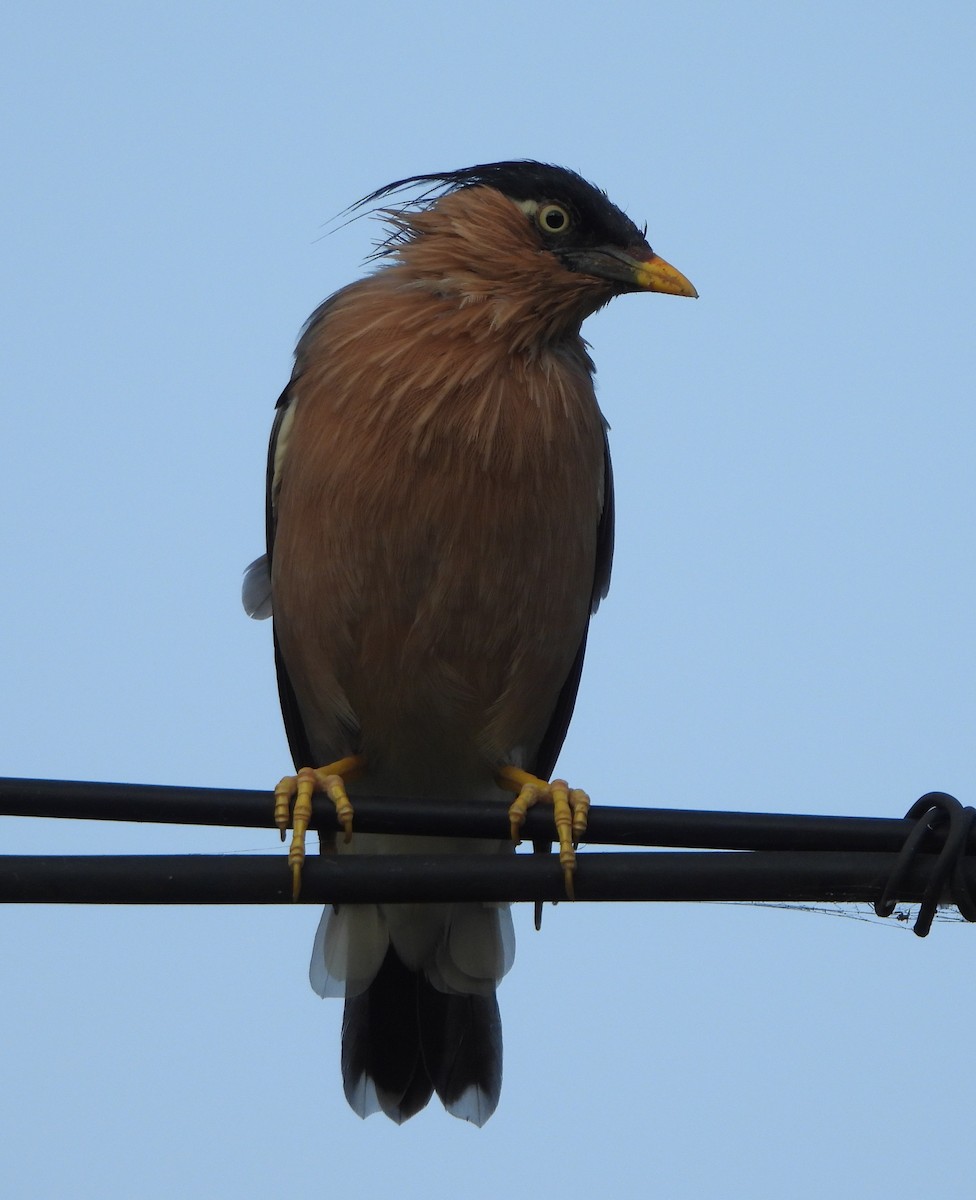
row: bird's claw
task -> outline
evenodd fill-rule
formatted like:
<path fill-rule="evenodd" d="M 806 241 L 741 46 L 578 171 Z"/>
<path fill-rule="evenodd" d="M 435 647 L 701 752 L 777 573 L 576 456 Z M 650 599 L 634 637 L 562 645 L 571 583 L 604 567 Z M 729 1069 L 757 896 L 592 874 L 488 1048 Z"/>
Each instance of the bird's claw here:
<path fill-rule="evenodd" d="M 502 786 L 518 794 L 509 809 L 511 836 L 517 846 L 521 840 L 521 832 L 528 810 L 539 802 L 552 804 L 554 821 L 559 845 L 559 860 L 562 867 L 567 898 L 574 899 L 574 875 L 576 867 L 576 846 L 585 833 L 590 800 L 586 792 L 581 789 L 570 789 L 565 780 L 558 779 L 548 782 L 518 768 L 507 766 L 499 769 L 498 778 Z"/>
<path fill-rule="evenodd" d="M 317 790 L 323 792 L 333 803 L 347 843 L 351 840 L 353 828 L 353 808 L 347 794 L 345 783 L 359 775 L 365 763 L 361 756 L 350 756 L 319 768 L 302 767 L 295 776 L 286 776 L 277 785 L 274 795 L 274 820 L 284 842 L 287 827 L 291 824 L 292 836 L 288 859 L 292 874 L 292 898 L 297 900 L 300 894 L 302 868 L 305 861 L 305 843 L 307 831 L 312 817 L 312 797 Z"/>

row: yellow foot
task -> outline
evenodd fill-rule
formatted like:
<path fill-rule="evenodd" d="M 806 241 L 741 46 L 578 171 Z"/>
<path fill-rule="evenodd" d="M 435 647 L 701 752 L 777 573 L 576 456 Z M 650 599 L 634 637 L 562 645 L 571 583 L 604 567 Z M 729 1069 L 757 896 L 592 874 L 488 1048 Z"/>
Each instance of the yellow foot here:
<path fill-rule="evenodd" d="M 585 833 L 590 802 L 588 794 L 580 789 L 570 789 L 564 780 L 546 781 L 516 767 L 506 766 L 498 769 L 497 778 L 501 786 L 518 794 L 509 809 L 512 840 L 518 845 L 521 840 L 521 830 L 528 810 L 539 802 L 551 804 L 559 843 L 559 860 L 562 867 L 567 898 L 574 899 L 573 879 L 576 866 L 575 847 Z"/>
<path fill-rule="evenodd" d="M 320 768 L 302 767 L 295 776 L 286 776 L 277 785 L 274 795 L 274 819 L 284 842 L 286 829 L 291 823 L 293 832 L 288 861 L 292 871 L 293 885 L 293 898 L 297 900 L 300 893 L 302 868 L 305 860 L 305 838 L 312 815 L 312 797 L 316 789 L 326 794 L 335 806 L 337 816 L 344 831 L 344 839 L 348 844 L 352 835 L 353 809 L 346 792 L 345 783 L 359 776 L 365 765 L 365 759 L 359 755 L 343 758 Z"/>

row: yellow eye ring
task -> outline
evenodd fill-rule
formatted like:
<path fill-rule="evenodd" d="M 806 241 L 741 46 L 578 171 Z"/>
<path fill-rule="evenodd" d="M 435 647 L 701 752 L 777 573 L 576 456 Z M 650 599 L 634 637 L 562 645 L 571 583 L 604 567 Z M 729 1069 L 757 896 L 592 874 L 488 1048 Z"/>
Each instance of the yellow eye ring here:
<path fill-rule="evenodd" d="M 566 208 L 558 204 L 550 203 L 540 207 L 536 214 L 536 221 L 542 232 L 549 234 L 561 234 L 568 231 L 572 223 L 570 215 Z"/>

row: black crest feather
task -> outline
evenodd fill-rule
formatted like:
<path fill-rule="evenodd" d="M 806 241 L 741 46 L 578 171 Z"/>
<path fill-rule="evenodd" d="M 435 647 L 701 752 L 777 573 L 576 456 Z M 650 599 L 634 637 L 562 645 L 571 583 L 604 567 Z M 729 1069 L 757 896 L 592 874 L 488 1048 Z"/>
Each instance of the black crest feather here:
<path fill-rule="evenodd" d="M 380 210 L 392 216 L 401 211 L 417 211 L 432 207 L 445 195 L 465 188 L 491 187 L 514 201 L 558 202 L 572 211 L 579 230 L 586 230 L 592 243 L 605 242 L 623 246 L 644 242 L 645 234 L 622 210 L 612 203 L 606 193 L 570 169 L 529 159 L 480 164 L 452 171 L 414 175 L 389 183 L 363 197 L 346 211 L 352 214 L 408 191 L 413 194 L 400 205 L 379 205 Z M 379 245 L 377 255 L 394 251 L 402 238 L 396 229 L 392 236 Z"/>

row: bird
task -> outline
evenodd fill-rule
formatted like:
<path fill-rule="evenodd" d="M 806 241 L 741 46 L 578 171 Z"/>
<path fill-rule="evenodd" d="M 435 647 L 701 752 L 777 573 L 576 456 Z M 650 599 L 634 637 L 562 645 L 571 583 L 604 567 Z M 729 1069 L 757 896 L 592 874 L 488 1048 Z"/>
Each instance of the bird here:
<path fill-rule="evenodd" d="M 277 403 L 267 465 L 267 552 L 245 572 L 244 606 L 256 619 L 271 616 L 280 703 L 295 769 L 276 789 L 276 822 L 294 828 L 290 860 L 298 889 L 312 792 L 324 791 L 333 799 L 345 836 L 322 847 L 337 853 L 511 853 L 527 808 L 537 801 L 552 804 L 569 895 L 589 797 L 551 776 L 575 705 L 591 616 L 609 588 L 614 531 L 613 485 L 606 423 L 597 402 L 582 321 L 621 293 L 648 292 L 697 297 L 689 279 L 652 251 L 645 233 L 605 193 L 570 169 L 533 160 L 513 160 L 411 176 L 377 189 L 349 209 L 377 214 L 386 229 L 372 256 L 377 269 L 337 291 L 312 313 L 298 339 L 291 377 Z M 438 1096 L 449 1113 L 481 1127 L 498 1105 L 502 1074 L 502 1035 L 496 988 L 514 960 L 514 935 L 509 907 L 469 903 L 327 906 L 316 934 L 309 979 L 320 996 L 344 996 L 341 1063 L 345 1096 L 360 1117 L 381 1111 L 400 1124 Z M 476 801 L 518 794 L 511 808 L 512 838 L 495 841 L 352 834 L 355 794 Z"/>

